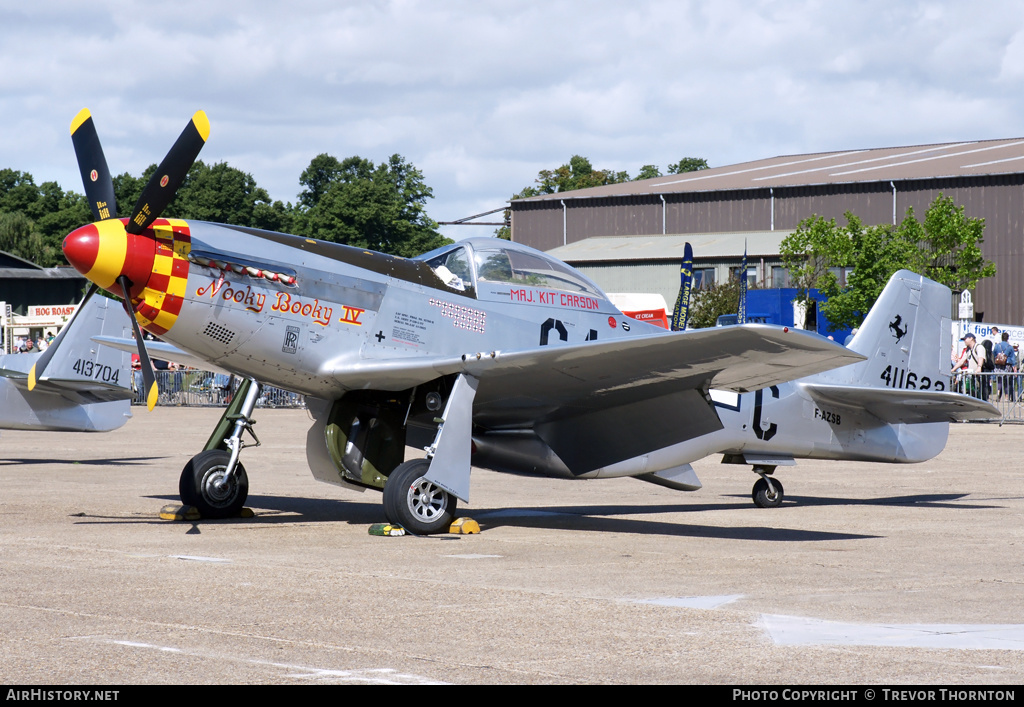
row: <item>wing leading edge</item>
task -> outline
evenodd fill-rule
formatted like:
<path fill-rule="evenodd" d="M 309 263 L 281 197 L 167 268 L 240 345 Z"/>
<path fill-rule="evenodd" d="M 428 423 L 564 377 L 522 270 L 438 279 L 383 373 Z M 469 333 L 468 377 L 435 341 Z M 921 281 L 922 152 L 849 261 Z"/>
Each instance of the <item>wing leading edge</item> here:
<path fill-rule="evenodd" d="M 479 415 L 494 407 L 509 412 L 519 407 L 532 420 L 540 409 L 570 406 L 594 409 L 636 402 L 684 390 L 714 388 L 744 392 L 778 384 L 863 360 L 863 356 L 815 334 L 765 325 L 745 325 L 558 346 L 544 346 L 511 352 L 375 360 L 369 359 L 330 372 L 346 387 L 399 390 L 443 375 L 465 373 L 481 381 L 475 403 Z"/>

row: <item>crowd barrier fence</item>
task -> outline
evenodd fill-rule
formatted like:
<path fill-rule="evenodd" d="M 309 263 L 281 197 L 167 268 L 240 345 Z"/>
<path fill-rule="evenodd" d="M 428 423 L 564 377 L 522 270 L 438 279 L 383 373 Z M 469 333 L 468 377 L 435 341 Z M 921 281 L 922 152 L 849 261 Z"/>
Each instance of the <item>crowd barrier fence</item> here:
<path fill-rule="evenodd" d="M 958 392 L 988 401 L 1000 409 L 1001 417 L 989 421 L 1000 423 L 1024 423 L 1024 372 L 996 372 L 971 374 L 961 373 L 953 378 L 952 389 Z"/>
<path fill-rule="evenodd" d="M 157 404 L 161 406 L 226 407 L 230 402 L 234 393 L 242 379 L 225 374 L 196 370 L 163 371 L 159 370 L 155 372 L 159 393 Z M 303 395 L 265 385 L 257 402 L 257 408 L 305 408 Z M 142 376 L 140 371 L 133 371 L 133 392 L 132 405 L 145 405 L 145 400 L 142 392 Z"/>

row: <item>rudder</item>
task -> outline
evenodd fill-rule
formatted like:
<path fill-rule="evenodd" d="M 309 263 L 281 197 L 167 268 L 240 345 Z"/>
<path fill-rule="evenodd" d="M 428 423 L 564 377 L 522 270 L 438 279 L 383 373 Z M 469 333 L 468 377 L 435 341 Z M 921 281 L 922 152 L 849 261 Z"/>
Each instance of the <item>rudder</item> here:
<path fill-rule="evenodd" d="M 946 390 L 949 378 L 949 359 L 952 346 L 951 292 L 948 287 L 907 270 L 900 270 L 892 276 L 848 347 L 866 356 L 868 360 L 822 375 L 831 382 L 862 386 L 914 390 Z"/>
<path fill-rule="evenodd" d="M 46 369 L 44 380 L 89 383 L 125 389 L 131 389 L 131 354 L 106 346 L 102 346 L 91 340 L 91 337 L 101 335 L 127 338 L 131 336 L 124 311 L 116 301 L 100 296 L 90 297 L 82 306 L 84 309 L 69 326 L 64 340 Z"/>

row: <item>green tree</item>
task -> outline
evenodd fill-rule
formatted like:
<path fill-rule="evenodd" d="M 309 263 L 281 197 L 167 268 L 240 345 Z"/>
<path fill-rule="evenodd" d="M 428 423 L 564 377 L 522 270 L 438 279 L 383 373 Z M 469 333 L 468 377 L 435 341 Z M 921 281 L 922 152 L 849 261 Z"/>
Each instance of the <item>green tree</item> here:
<path fill-rule="evenodd" d="M 311 209 L 320 201 L 331 185 L 340 180 L 343 173 L 342 165 L 337 159 L 330 155 L 323 153 L 314 158 L 300 177 L 300 183 L 304 188 L 299 197 L 299 208 Z M 361 158 L 355 157 L 347 160 L 361 160 Z"/>
<path fill-rule="evenodd" d="M 33 232 L 33 223 L 23 212 L 7 212 L 0 214 L 0 250 L 23 257 L 19 251 L 28 240 Z"/>
<path fill-rule="evenodd" d="M 350 157 L 340 162 L 329 155 L 319 155 L 303 173 L 300 182 L 305 188 L 300 197 L 300 215 L 296 218 L 301 235 L 366 248 L 404 257 L 411 257 L 452 242 L 436 231 L 437 224 L 427 216 L 425 206 L 427 199 L 432 198 L 432 190 L 425 183 L 422 172 L 396 153 L 379 165 L 360 157 Z"/>
<path fill-rule="evenodd" d="M 966 218 L 964 206 L 957 207 L 951 198 L 940 194 L 927 210 L 923 224 L 917 221 L 911 207 L 899 227 L 898 233 L 909 256 L 908 261 L 910 269 L 948 286 L 956 292 L 974 288 L 980 279 L 995 276 L 996 265 L 984 259 L 980 245 L 983 241 L 984 219 Z M 913 248 L 918 243 L 923 247 Z"/>
<path fill-rule="evenodd" d="M 636 181 L 660 177 L 662 176 L 660 169 L 655 165 L 643 165 L 637 175 L 632 181 Z"/>
<path fill-rule="evenodd" d="M 794 233 L 783 240 L 781 247 L 783 259 L 801 298 L 806 298 L 808 289 L 816 287 L 827 301 L 820 307 L 835 328 L 859 326 L 893 273 L 904 268 L 922 274 L 957 291 L 974 287 L 981 278 L 994 276 L 996 266 L 982 257 L 980 248 L 985 220 L 965 218 L 963 207 L 956 207 L 951 198 L 940 195 L 929 207 L 923 224 L 917 221 L 911 208 L 898 226 L 886 225 L 867 226 L 852 213 L 846 212 L 847 225 L 843 227 L 816 215 L 802 221 Z M 835 274 L 841 268 L 853 268 L 843 285 Z"/>
<path fill-rule="evenodd" d="M 668 174 L 679 174 L 688 172 L 697 171 L 710 168 L 705 158 L 686 157 L 677 162 L 668 166 Z"/>
<path fill-rule="evenodd" d="M 93 220 L 93 216 L 85 196 L 73 191 L 62 191 L 56 183 L 48 182 L 41 186 L 51 185 L 56 189 L 45 199 L 46 207 L 34 220 L 36 229 L 53 251 L 56 257 L 49 262 L 54 265 L 64 263 L 61 247 L 64 237 L 73 230 Z"/>
<path fill-rule="evenodd" d="M 5 168 L 0 171 L 0 211 L 9 213 L 20 212 L 31 218 L 35 203 L 40 198 L 39 189 L 35 184 L 31 174 Z"/>
<path fill-rule="evenodd" d="M 209 166 L 202 161 L 198 161 L 192 165 L 186 178 L 168 209 L 167 214 L 180 218 L 249 226 L 253 226 L 255 209 L 258 204 L 270 205 L 270 198 L 265 189 L 258 187 L 253 176 L 222 162 Z"/>
<path fill-rule="evenodd" d="M 628 174 L 623 171 L 601 170 L 595 169 L 589 159 L 578 155 L 573 155 L 568 162 L 553 170 L 541 170 L 535 181 L 538 186 L 525 188 L 516 198 L 546 194 L 551 194 L 624 182 L 630 180 Z"/>
<path fill-rule="evenodd" d="M 140 177 L 135 177 L 126 172 L 113 177 L 114 189 L 118 217 L 128 217 L 142 193 L 150 175 L 156 171 L 157 164 L 153 163 Z"/>
<path fill-rule="evenodd" d="M 62 239 L 71 230 L 91 220 L 89 209 L 84 196 L 71 192 L 64 192 L 57 183 L 50 181 L 37 186 L 31 174 L 4 168 L 0 173 L 0 214 L 3 218 L 3 234 L 0 238 L 0 248 L 44 267 L 50 267 L 65 264 L 60 247 Z"/>
<path fill-rule="evenodd" d="M 43 267 L 52 267 L 63 262 L 59 248 L 50 243 L 35 227 L 34 223 L 23 213 L 19 212 L 9 213 L 0 213 L 0 249 L 16 256 L 34 263 Z"/>
<path fill-rule="evenodd" d="M 76 228 L 94 219 L 86 199 L 79 193 L 62 190 L 56 182 L 45 182 L 37 186 L 30 174 L 4 168 L 0 173 L 0 215 L 5 216 L 0 248 L 46 267 L 65 264 L 60 246 L 64 236 Z M 279 201 L 271 202 L 266 190 L 259 187 L 252 176 L 224 163 L 209 165 L 197 160 L 163 215 L 170 217 L 211 221 L 281 231 L 291 231 L 296 214 L 293 206 Z M 123 172 L 113 178 L 119 217 L 128 216 L 158 165 L 152 163 L 139 178 Z"/>
<path fill-rule="evenodd" d="M 687 328 L 703 328 L 715 326 L 719 316 L 726 314 L 736 314 L 738 310 L 740 284 L 737 279 L 731 278 L 728 281 L 697 290 L 692 290 L 689 316 Z"/>

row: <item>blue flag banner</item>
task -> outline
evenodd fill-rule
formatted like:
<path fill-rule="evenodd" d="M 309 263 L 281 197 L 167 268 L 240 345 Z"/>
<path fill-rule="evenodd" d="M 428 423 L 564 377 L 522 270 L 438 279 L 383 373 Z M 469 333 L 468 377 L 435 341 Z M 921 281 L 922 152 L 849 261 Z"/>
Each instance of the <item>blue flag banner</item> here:
<path fill-rule="evenodd" d="M 684 249 L 684 255 L 680 269 L 680 289 L 672 316 L 671 331 L 680 331 L 685 329 L 688 319 L 688 313 L 693 271 L 693 256 L 691 244 L 687 242 Z"/>

